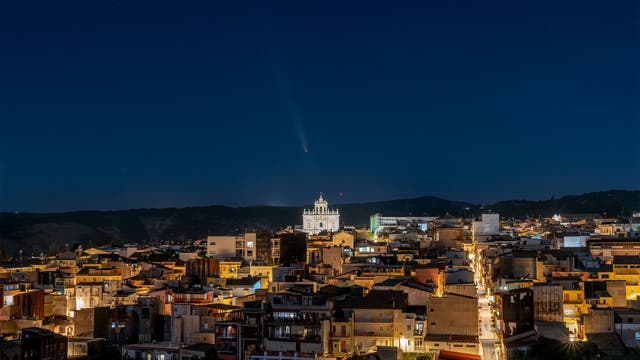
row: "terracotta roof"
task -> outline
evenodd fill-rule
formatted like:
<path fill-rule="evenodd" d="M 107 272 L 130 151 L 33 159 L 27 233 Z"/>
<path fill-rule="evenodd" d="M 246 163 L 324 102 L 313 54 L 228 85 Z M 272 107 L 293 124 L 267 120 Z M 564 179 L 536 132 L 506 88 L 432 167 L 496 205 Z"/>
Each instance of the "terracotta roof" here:
<path fill-rule="evenodd" d="M 438 359 L 447 360 L 480 360 L 481 356 L 479 355 L 464 353 L 449 351 L 444 350 L 440 350 L 439 354 Z"/>

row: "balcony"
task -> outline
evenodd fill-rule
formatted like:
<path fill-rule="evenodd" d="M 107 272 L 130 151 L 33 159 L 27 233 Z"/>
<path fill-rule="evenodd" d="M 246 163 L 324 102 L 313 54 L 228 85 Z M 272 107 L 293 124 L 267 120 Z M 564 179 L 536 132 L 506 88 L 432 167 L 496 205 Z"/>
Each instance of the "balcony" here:
<path fill-rule="evenodd" d="M 292 353 L 296 352 L 301 353 L 320 353 L 324 351 L 322 340 L 320 339 L 317 341 L 303 341 L 292 339 L 293 340 L 274 338 L 267 338 L 264 345 L 266 351 L 290 352 Z"/>
<path fill-rule="evenodd" d="M 265 351 L 263 352 L 257 352 L 250 356 L 250 360 L 312 360 L 316 359 L 316 353 L 303 353 L 291 351 Z"/>
<path fill-rule="evenodd" d="M 265 319 L 265 325 L 302 325 L 308 327 L 320 327 L 322 322 L 318 319 L 301 319 L 293 318 L 295 319 L 287 318 L 274 318 L 270 317 L 270 318 Z"/>
<path fill-rule="evenodd" d="M 305 336 L 301 335 L 291 334 L 290 335 L 276 336 L 269 336 L 268 339 L 272 341 L 276 341 L 299 342 L 305 342 L 318 343 L 322 343 L 322 337 L 319 335 L 309 335 Z"/>
<path fill-rule="evenodd" d="M 378 323 L 385 324 L 389 326 L 393 326 L 393 319 L 391 318 L 356 318 L 355 321 L 357 323 Z"/>
<path fill-rule="evenodd" d="M 330 336 L 334 338 L 346 338 L 351 336 L 351 334 L 349 332 L 345 331 L 338 331 L 336 332 L 330 332 Z"/>
<path fill-rule="evenodd" d="M 355 333 L 355 336 L 377 337 L 393 337 L 393 331 L 374 331 L 368 330 L 356 329 Z"/>
<path fill-rule="evenodd" d="M 299 302 L 291 301 L 282 301 L 281 299 L 273 298 L 271 305 L 273 311 L 284 310 L 295 310 L 299 311 L 303 310 L 308 311 L 328 311 L 329 308 L 327 304 L 316 305 L 308 304 L 303 304 Z"/>
<path fill-rule="evenodd" d="M 237 348 L 217 348 L 217 352 L 225 354 L 237 354 Z"/>

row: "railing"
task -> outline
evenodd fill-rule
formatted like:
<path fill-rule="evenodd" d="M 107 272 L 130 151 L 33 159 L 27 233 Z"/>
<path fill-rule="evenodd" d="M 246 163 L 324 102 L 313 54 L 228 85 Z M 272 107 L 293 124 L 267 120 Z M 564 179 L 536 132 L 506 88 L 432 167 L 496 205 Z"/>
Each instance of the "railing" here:
<path fill-rule="evenodd" d="M 273 352 L 266 352 L 260 353 L 250 355 L 250 360 L 315 360 L 316 356 L 313 354 L 296 353 L 284 352 L 275 353 Z"/>
<path fill-rule="evenodd" d="M 237 352 L 237 348 L 217 348 L 217 352 L 228 354 L 236 354 Z"/>
<path fill-rule="evenodd" d="M 318 305 L 306 304 L 299 302 L 288 301 L 284 301 L 273 299 L 271 303 L 272 309 L 288 309 L 292 307 L 299 307 L 299 310 L 316 310 L 314 311 L 323 310 L 328 310 L 329 308 L 327 304 Z"/>
<path fill-rule="evenodd" d="M 374 319 L 368 318 L 361 318 L 363 319 L 357 318 L 356 317 L 355 322 L 368 323 L 382 323 L 390 325 L 394 324 L 393 323 L 393 319 L 391 318 L 372 318 Z"/>
<path fill-rule="evenodd" d="M 294 324 L 299 325 L 312 326 L 316 327 L 321 326 L 321 321 L 318 319 L 298 319 L 276 318 L 270 318 L 265 320 L 265 323 L 269 325 L 286 324 Z"/>
<path fill-rule="evenodd" d="M 294 335 L 289 335 L 287 336 L 281 336 L 283 337 L 275 336 L 269 336 L 268 339 L 274 341 L 301 341 L 306 342 L 321 343 L 323 338 L 319 335 L 304 336 Z"/>
<path fill-rule="evenodd" d="M 330 336 L 333 337 L 349 337 L 351 336 L 349 332 L 345 331 L 344 332 L 340 331 L 342 332 L 330 332 Z"/>
<path fill-rule="evenodd" d="M 379 331 L 359 330 L 357 328 L 353 335 L 357 336 L 378 337 L 393 337 L 393 332 L 385 331 Z"/>

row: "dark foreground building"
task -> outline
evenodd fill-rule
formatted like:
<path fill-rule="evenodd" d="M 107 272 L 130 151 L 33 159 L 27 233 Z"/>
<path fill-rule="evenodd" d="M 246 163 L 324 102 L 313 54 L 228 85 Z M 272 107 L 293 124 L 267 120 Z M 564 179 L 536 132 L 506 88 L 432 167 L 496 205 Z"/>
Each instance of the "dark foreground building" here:
<path fill-rule="evenodd" d="M 22 330 L 22 359 L 60 360 L 67 359 L 67 338 L 63 336 L 42 328 L 30 327 Z"/>

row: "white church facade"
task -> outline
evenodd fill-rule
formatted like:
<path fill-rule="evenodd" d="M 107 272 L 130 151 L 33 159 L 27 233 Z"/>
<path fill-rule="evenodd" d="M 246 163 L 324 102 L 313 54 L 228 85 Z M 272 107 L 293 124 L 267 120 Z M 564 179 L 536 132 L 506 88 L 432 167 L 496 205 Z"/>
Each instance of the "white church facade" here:
<path fill-rule="evenodd" d="M 339 230 L 339 211 L 336 209 L 329 209 L 327 201 L 323 197 L 321 193 L 320 196 L 314 203 L 314 209 L 303 209 L 303 231 L 309 234 L 317 234 L 323 231 L 331 232 L 335 232 Z"/>

